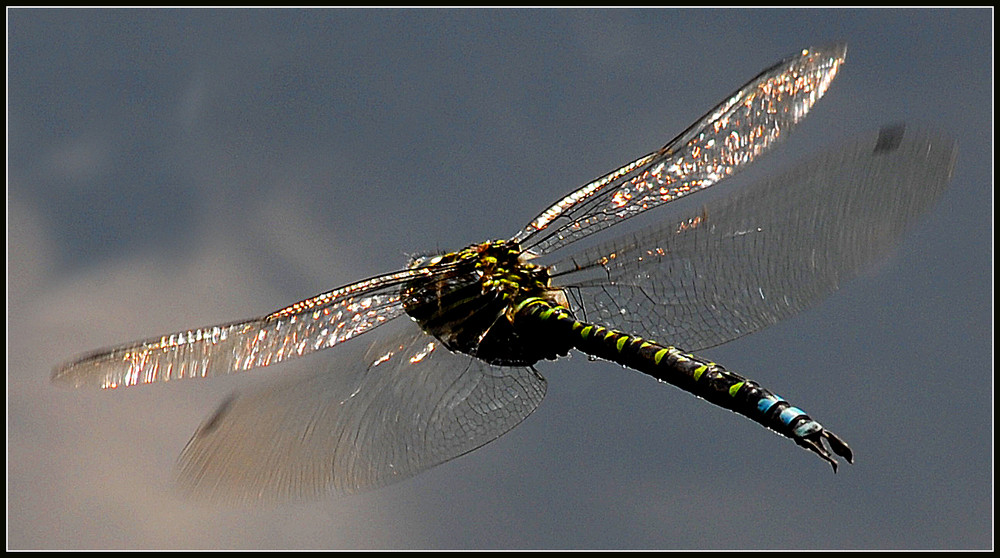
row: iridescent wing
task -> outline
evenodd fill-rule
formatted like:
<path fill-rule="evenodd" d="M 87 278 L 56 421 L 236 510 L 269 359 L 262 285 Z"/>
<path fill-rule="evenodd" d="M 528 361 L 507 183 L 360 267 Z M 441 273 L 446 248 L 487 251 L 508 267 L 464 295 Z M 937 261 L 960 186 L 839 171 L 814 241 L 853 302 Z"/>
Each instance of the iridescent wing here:
<path fill-rule="evenodd" d="M 664 147 L 598 179 L 572 193 L 545 210 L 514 237 L 527 250 L 536 254 L 545 254 L 618 223 L 639 213 L 708 187 L 733 174 L 763 153 L 806 115 L 814 103 L 824 94 L 843 62 L 846 54 L 846 44 L 839 44 L 825 48 L 804 50 L 766 70 L 737 91 Z"/>
<path fill-rule="evenodd" d="M 194 496 L 216 500 L 249 502 L 306 498 L 336 492 L 355 492 L 399 481 L 482 446 L 515 427 L 538 406 L 545 394 L 546 381 L 532 369 L 521 367 L 494 367 L 468 356 L 450 352 L 410 320 L 400 320 L 388 327 L 405 330 L 398 335 L 381 336 L 364 358 L 351 358 L 349 347 L 341 348 L 333 368 L 302 379 L 285 379 L 281 383 L 232 397 L 198 429 L 178 460 L 179 484 Z"/>
<path fill-rule="evenodd" d="M 782 320 L 821 300 L 895 245 L 908 225 L 932 206 L 950 182 L 957 152 L 955 142 L 932 132 L 899 125 L 886 128 L 830 150 L 780 176 L 766 180 L 692 210 L 690 214 L 661 226 L 617 239 L 576 254 L 552 266 L 554 284 L 566 288 L 575 313 L 583 319 L 695 351 L 724 343 Z"/>
<path fill-rule="evenodd" d="M 403 314 L 404 310 L 400 298 L 400 287 L 403 283 L 432 273 L 426 268 L 408 270 L 376 277 L 342 287 L 297 303 L 263 317 L 241 322 L 191 330 L 135 342 L 95 352 L 58 368 L 53 376 L 53 381 L 77 387 L 88 386 L 111 388 L 178 379 L 221 375 L 266 366 L 328 348 L 374 328 Z"/>

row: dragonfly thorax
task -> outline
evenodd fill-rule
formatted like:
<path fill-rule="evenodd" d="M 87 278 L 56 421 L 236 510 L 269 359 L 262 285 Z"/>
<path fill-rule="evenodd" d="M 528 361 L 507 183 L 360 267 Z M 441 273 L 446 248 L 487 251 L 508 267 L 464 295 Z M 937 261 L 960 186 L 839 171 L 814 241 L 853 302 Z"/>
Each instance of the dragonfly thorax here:
<path fill-rule="evenodd" d="M 530 263 L 517 242 L 500 240 L 475 244 L 456 252 L 414 259 L 410 265 L 411 269 L 427 268 L 428 274 L 407 283 L 402 290 L 403 303 L 406 311 L 426 332 L 436 337 L 449 349 L 474 356 L 492 364 L 505 365 L 529 365 L 543 359 L 552 359 L 567 352 L 568 348 L 554 348 L 549 344 L 543 348 L 536 338 L 518 330 L 513 321 L 513 309 L 521 301 L 530 297 L 540 297 L 565 306 L 565 297 L 561 290 L 552 288 L 547 268 Z"/>

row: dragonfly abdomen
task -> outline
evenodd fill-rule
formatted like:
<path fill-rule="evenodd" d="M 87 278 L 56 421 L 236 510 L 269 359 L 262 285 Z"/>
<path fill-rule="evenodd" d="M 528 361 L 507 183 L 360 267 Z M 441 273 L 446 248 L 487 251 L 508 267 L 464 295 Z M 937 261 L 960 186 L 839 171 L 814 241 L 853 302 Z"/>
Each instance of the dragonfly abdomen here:
<path fill-rule="evenodd" d="M 774 431 L 793 440 L 799 445 L 816 453 L 837 469 L 837 462 L 821 443 L 824 438 L 834 453 L 852 461 L 852 453 L 847 444 L 801 410 L 758 384 L 713 362 L 672 347 L 575 319 L 567 309 L 542 298 L 529 298 L 520 303 L 515 314 L 515 328 L 538 329 L 540 335 L 554 336 L 562 343 L 568 343 L 582 352 L 629 367 L 685 390 L 710 402 L 745 416 Z"/>

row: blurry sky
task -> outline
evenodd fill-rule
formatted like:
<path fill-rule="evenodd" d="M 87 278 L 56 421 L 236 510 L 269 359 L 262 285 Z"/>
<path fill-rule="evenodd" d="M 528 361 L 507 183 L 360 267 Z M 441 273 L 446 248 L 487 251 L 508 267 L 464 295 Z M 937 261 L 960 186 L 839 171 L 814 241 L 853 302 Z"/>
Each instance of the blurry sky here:
<path fill-rule="evenodd" d="M 519 10 L 431 11 L 8 10 L 8 192 L 7 545 L 15 548 L 990 548 L 993 540 L 992 167 L 992 11 L 988 10 Z M 259 315 L 342 284 L 400 268 L 411 254 L 460 248 L 474 241 L 508 237 L 550 203 L 580 184 L 665 143 L 757 72 L 805 46 L 848 41 L 847 62 L 826 96 L 778 152 L 790 160 L 886 122 L 918 122 L 939 127 L 958 139 L 959 156 L 952 187 L 893 255 L 814 309 L 706 354 L 783 394 L 851 443 L 857 462 L 833 475 L 826 464 L 759 426 L 612 364 L 576 358 L 538 366 L 549 382 L 548 398 L 525 423 L 490 445 L 408 481 L 371 493 L 258 509 L 217 509 L 182 500 L 171 487 L 172 465 L 189 437 L 226 395 L 288 369 L 104 393 L 56 388 L 48 381 L 53 366 L 83 351 L 147 336 Z M 324 366 L 319 354 L 305 366 Z"/>

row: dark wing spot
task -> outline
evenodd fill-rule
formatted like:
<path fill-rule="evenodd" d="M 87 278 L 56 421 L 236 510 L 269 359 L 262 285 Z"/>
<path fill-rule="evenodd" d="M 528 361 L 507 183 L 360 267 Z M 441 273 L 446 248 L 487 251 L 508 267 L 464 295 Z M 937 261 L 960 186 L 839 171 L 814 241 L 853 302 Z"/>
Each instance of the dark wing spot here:
<path fill-rule="evenodd" d="M 225 400 L 219 407 L 212 416 L 207 419 L 198 430 L 198 435 L 208 434 L 216 428 L 221 420 L 228 412 L 236 396 L 232 395 Z"/>
<path fill-rule="evenodd" d="M 905 124 L 895 124 L 880 128 L 879 135 L 873 153 L 890 152 L 898 148 L 905 132 Z"/>

